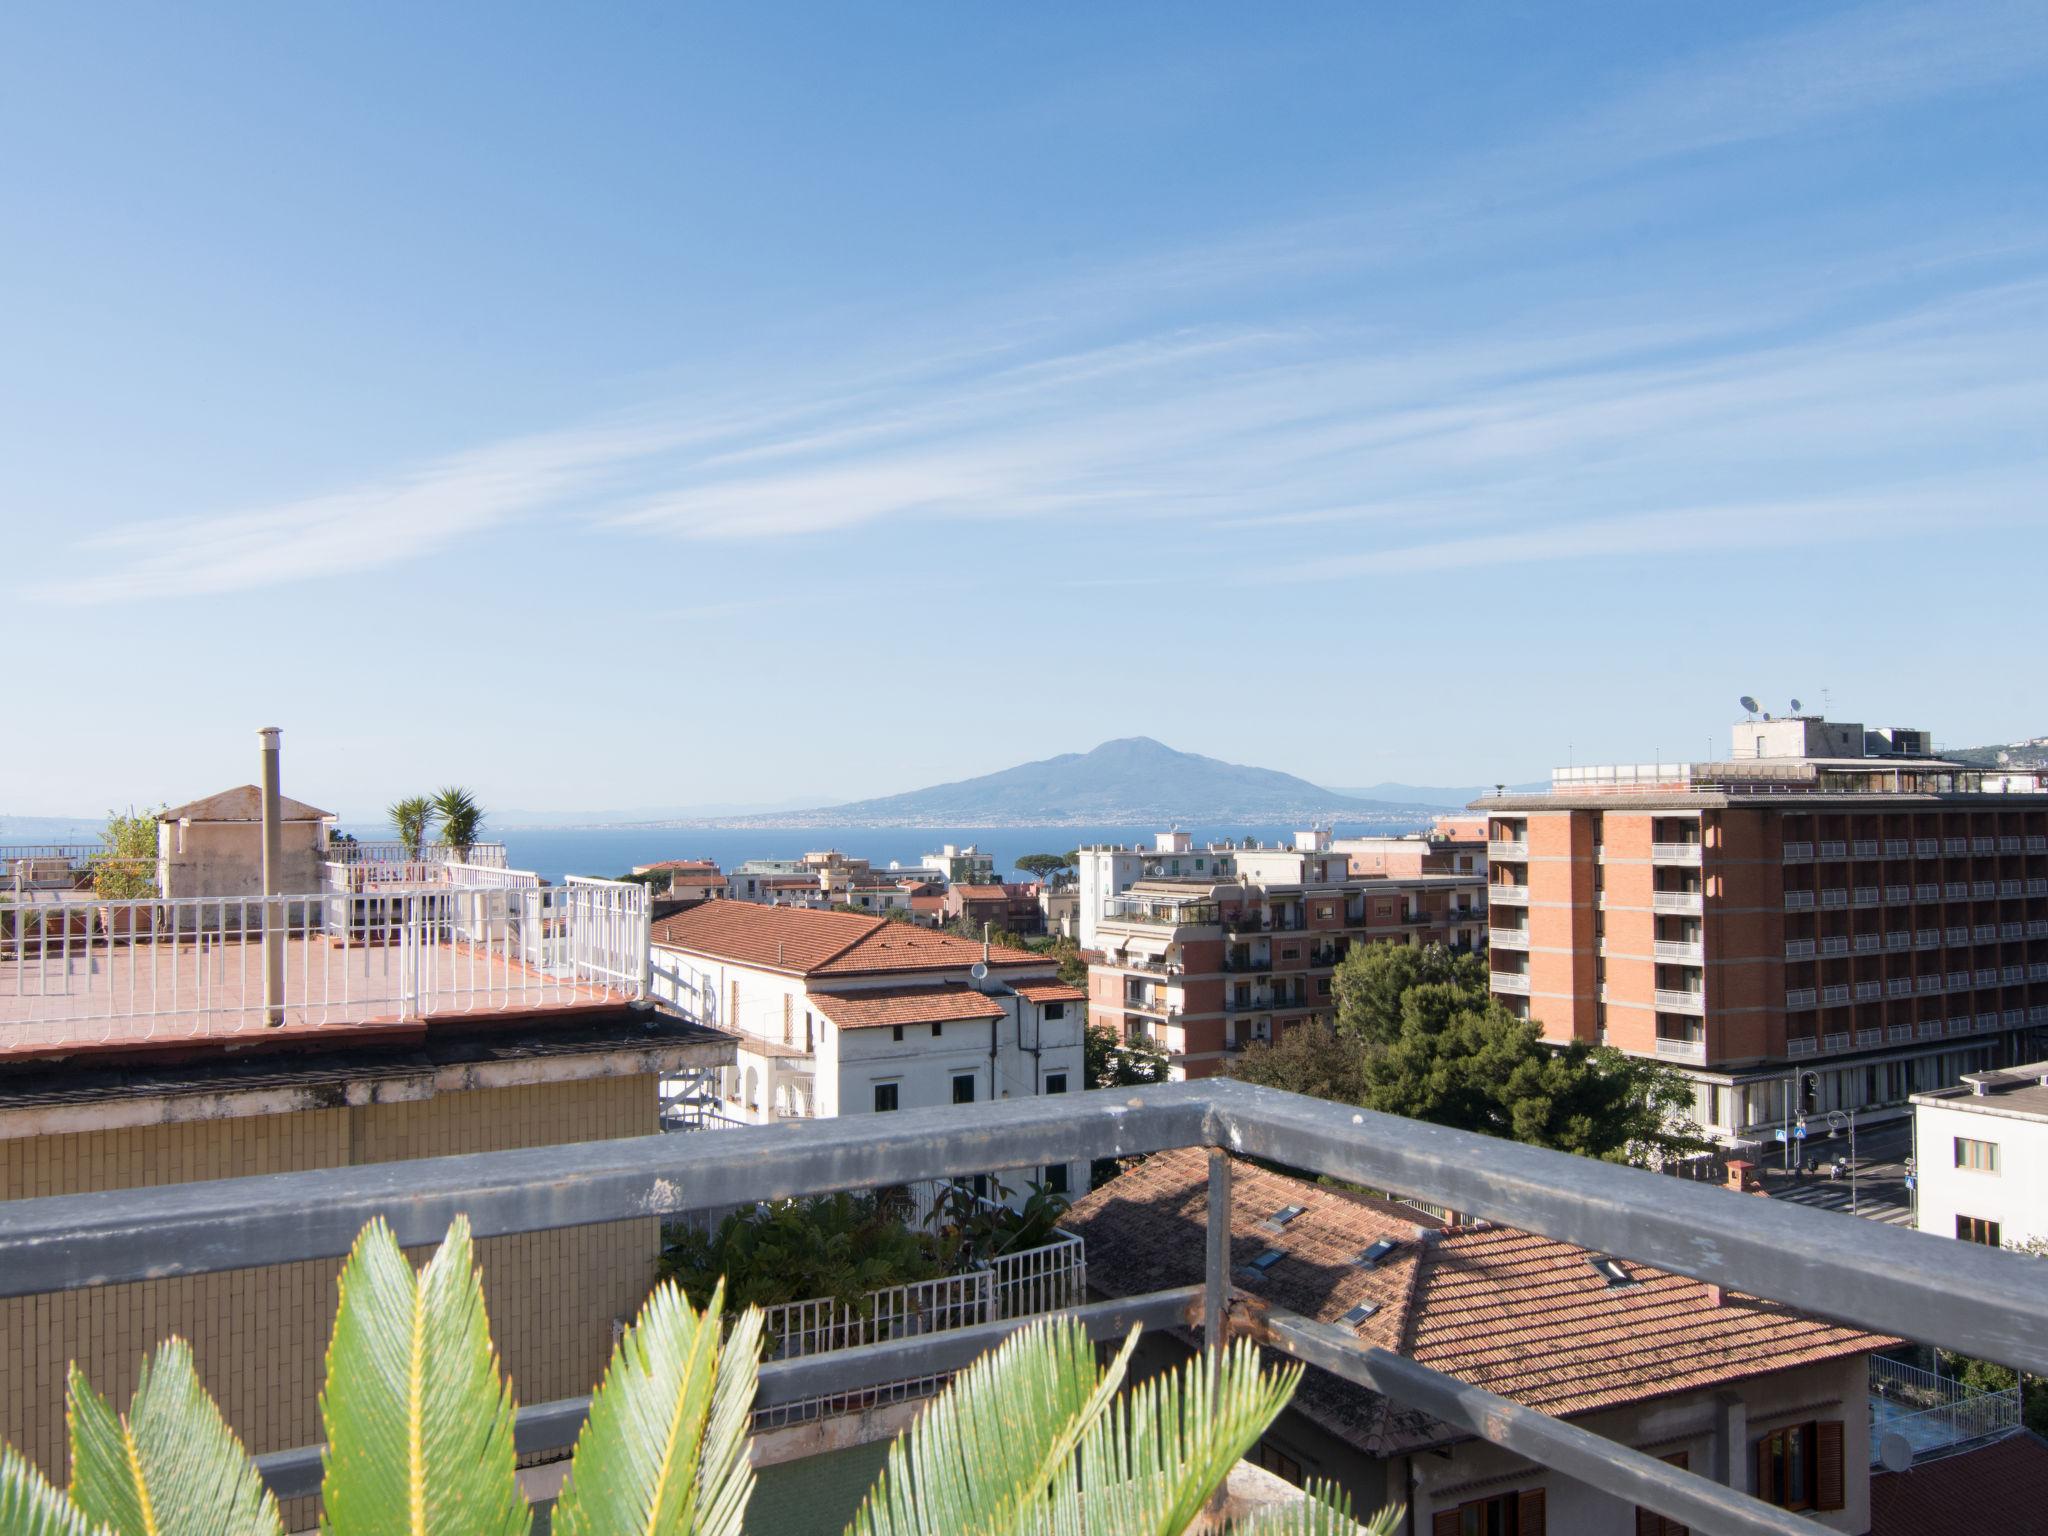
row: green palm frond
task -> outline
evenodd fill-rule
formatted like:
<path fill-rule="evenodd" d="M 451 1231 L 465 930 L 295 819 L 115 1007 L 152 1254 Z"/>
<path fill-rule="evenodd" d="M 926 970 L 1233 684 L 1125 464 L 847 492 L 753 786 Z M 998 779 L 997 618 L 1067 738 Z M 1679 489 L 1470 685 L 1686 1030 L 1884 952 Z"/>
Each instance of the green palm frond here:
<path fill-rule="evenodd" d="M 724 1338 L 722 1288 L 715 1289 L 707 1309 L 697 1312 L 671 1281 L 658 1286 L 618 1346 L 577 1441 L 570 1473 L 555 1508 L 552 1529 L 561 1536 L 737 1536 L 754 1481 L 746 1443 L 760 1351 L 761 1313 L 750 1308 Z"/>
<path fill-rule="evenodd" d="M 1025 1328 L 963 1371 L 892 1446 L 881 1478 L 848 1528 L 852 1536 L 961 1536 L 1021 1531 L 1036 1524 L 1049 1489 L 1063 1474 L 1070 1478 L 1072 1461 L 1090 1425 L 1102 1414 L 1123 1378 L 1139 1332 L 1135 1328 L 1107 1370 L 1099 1372 L 1084 1328 L 1071 1321 L 1047 1321 Z"/>
<path fill-rule="evenodd" d="M 1395 1536 L 1401 1527 L 1406 1507 L 1390 1503 L 1361 1525 L 1353 1515 L 1348 1497 L 1333 1483 L 1319 1482 L 1308 1485 L 1305 1497 L 1273 1509 L 1262 1510 L 1233 1526 L 1233 1536 Z"/>
<path fill-rule="evenodd" d="M 144 1360 L 127 1415 L 118 1415 L 74 1364 L 68 1383 L 68 1417 L 72 1456 L 71 1501 L 88 1520 L 121 1536 L 282 1536 L 278 1508 L 251 1460 L 198 1379 L 187 1342 L 172 1337 Z"/>
<path fill-rule="evenodd" d="M 409 857 L 419 859 L 427 833 L 435 813 L 434 803 L 424 796 L 409 796 L 396 801 L 386 811 L 398 839 L 404 845 Z"/>
<path fill-rule="evenodd" d="M 0 1445 L 0 1532 L 7 1536 L 101 1536 L 105 1529 L 90 1522 L 65 1493 L 52 1486 L 37 1468 L 8 1446 Z"/>
<path fill-rule="evenodd" d="M 385 1223 L 376 1219 L 360 1234 L 339 1278 L 340 1304 L 328 1352 L 320 1403 L 327 1439 L 322 1490 L 324 1531 L 351 1536 L 526 1536 L 532 1517 L 516 1481 L 513 1436 L 514 1401 L 498 1370 L 466 1218 L 458 1216 L 427 1266 L 416 1276 Z"/>
<path fill-rule="evenodd" d="M 484 813 L 473 795 L 464 788 L 451 786 L 441 789 L 432 799 L 431 810 L 441 823 L 439 842 L 459 850 L 467 850 L 477 841 L 483 825 Z"/>

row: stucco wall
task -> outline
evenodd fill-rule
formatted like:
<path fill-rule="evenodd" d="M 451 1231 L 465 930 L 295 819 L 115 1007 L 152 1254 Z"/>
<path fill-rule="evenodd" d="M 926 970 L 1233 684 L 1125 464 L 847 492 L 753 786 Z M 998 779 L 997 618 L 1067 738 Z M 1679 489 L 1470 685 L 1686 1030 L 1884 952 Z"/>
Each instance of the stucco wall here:
<path fill-rule="evenodd" d="M 165 897 L 242 897 L 263 895 L 261 872 L 262 830 L 259 823 L 161 823 L 158 827 L 158 854 L 160 890 Z M 282 863 L 277 884 L 280 894 L 312 893 L 323 889 L 325 853 L 325 823 L 317 821 L 289 821 L 280 828 Z"/>

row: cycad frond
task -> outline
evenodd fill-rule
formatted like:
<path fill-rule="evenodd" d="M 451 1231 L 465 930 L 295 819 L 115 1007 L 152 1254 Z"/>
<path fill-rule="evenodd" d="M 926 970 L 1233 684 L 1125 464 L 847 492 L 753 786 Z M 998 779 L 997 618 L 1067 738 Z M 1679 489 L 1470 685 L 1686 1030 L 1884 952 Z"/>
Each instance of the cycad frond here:
<path fill-rule="evenodd" d="M 963 1371 L 891 1448 L 883 1473 L 849 1528 L 853 1536 L 992 1536 L 1034 1528 L 1042 1518 L 1047 1493 L 1058 1479 L 1071 1483 L 1073 1458 L 1091 1424 L 1100 1416 L 1123 1379 L 1139 1331 L 1135 1329 L 1107 1370 L 1099 1373 L 1085 1329 L 1072 1321 L 1047 1321 L 1025 1328 Z"/>
<path fill-rule="evenodd" d="M 1233 1525 L 1232 1536 L 1396 1536 L 1402 1525 L 1406 1507 L 1388 1504 L 1361 1525 L 1353 1515 L 1348 1497 L 1333 1483 L 1318 1482 L 1307 1485 L 1306 1496 L 1279 1507 L 1262 1510 Z"/>
<path fill-rule="evenodd" d="M 51 1485 L 39 1470 L 9 1446 L 0 1445 L 0 1532 L 8 1536 L 102 1536 L 106 1527 L 94 1525 L 63 1492 Z"/>
<path fill-rule="evenodd" d="M 723 1338 L 723 1286 L 716 1288 L 706 1310 L 698 1313 L 671 1281 L 661 1284 L 618 1346 L 577 1441 L 569 1477 L 555 1508 L 552 1528 L 562 1536 L 737 1536 L 753 1482 L 746 1443 L 760 1347 L 761 1313 L 750 1308 Z"/>
<path fill-rule="evenodd" d="M 282 1525 L 277 1506 L 249 1457 L 196 1376 L 188 1343 L 173 1337 L 145 1359 L 127 1415 L 118 1415 L 74 1364 L 68 1383 L 68 1420 L 72 1454 L 71 1501 L 87 1520 L 122 1536 L 281 1536 Z"/>
<path fill-rule="evenodd" d="M 340 1303 L 327 1357 L 321 1408 L 328 1441 L 322 1489 L 324 1531 L 350 1536 L 526 1536 L 531 1516 L 516 1481 L 512 1397 L 498 1370 L 466 1219 L 458 1216 L 426 1268 L 416 1276 L 385 1223 L 375 1220 L 360 1234 L 340 1276 Z"/>

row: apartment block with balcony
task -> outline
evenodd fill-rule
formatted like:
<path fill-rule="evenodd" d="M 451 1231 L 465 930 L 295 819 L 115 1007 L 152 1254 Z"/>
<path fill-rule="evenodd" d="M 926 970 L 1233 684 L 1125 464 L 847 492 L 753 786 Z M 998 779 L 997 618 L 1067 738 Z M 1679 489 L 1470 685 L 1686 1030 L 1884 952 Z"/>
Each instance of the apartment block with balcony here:
<path fill-rule="evenodd" d="M 1211 1076 L 1248 1043 L 1272 1040 L 1290 1026 L 1333 1013 L 1331 984 L 1336 966 L 1354 945 L 1377 942 L 1478 948 L 1485 942 L 1485 878 L 1477 873 L 1394 877 L 1352 876 L 1344 853 L 1331 849 L 1326 832 L 1304 832 L 1293 847 L 1229 846 L 1195 850 L 1182 834 L 1163 834 L 1154 850 L 1083 849 L 1081 888 L 1084 931 L 1092 932 L 1089 1019 L 1125 1038 L 1144 1038 L 1166 1052 L 1175 1078 Z"/>
<path fill-rule="evenodd" d="M 1802 718 L 1741 722 L 1729 761 L 1559 770 L 1548 793 L 1487 797 L 1493 990 L 1511 1009 L 1542 1022 L 1550 1039 L 1600 1042 L 1677 1066 L 1695 1082 L 1695 1117 L 1724 1142 L 1766 1136 L 1788 1116 L 1795 1069 L 1820 1077 L 1819 1109 L 1902 1114 L 1909 1094 L 1952 1082 L 1962 1073 L 2030 1057 L 2048 1025 L 2048 796 L 2033 782 L 1984 788 L 1983 774 L 1929 754 L 1924 733 Z"/>
<path fill-rule="evenodd" d="M 532 874 L 503 868 L 502 849 L 417 849 L 324 838 L 321 813 L 277 797 L 282 869 L 263 892 L 264 793 L 246 785 L 164 813 L 154 894 L 108 900 L 86 888 L 0 893 L 0 1202 L 648 1135 L 658 1131 L 662 1079 L 717 1071 L 734 1057 L 730 1039 L 654 1009 L 646 1000 L 647 892 L 639 885 L 590 880 L 547 888 Z M 125 1402 L 145 1343 L 172 1332 L 191 1339 L 222 1407 L 259 1454 L 317 1440 L 322 1352 L 332 1317 L 337 1260 L 311 1260 L 74 1291 L 51 1305 L 0 1299 L 0 1437 L 54 1472 L 65 1463 L 64 1369 L 76 1360 L 100 1389 Z M 660 1224 L 652 1217 L 480 1241 L 495 1336 L 508 1369 L 535 1398 L 585 1392 L 611 1351 L 614 1318 L 630 1314 L 654 1280 Z"/>

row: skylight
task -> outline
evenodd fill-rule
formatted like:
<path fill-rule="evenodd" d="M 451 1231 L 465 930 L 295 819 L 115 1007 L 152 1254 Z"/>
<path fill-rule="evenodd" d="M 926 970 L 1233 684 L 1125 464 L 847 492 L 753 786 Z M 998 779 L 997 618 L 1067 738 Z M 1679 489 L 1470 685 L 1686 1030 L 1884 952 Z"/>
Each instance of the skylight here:
<path fill-rule="evenodd" d="M 1588 1260 L 1591 1267 L 1604 1278 L 1609 1286 L 1617 1288 L 1636 1284 L 1636 1280 L 1618 1260 L 1604 1255 L 1594 1255 Z"/>
<path fill-rule="evenodd" d="M 1375 1267 L 1401 1246 L 1399 1240 L 1383 1237 L 1377 1240 L 1360 1255 L 1357 1261 L 1360 1266 L 1368 1268 Z"/>
<path fill-rule="evenodd" d="M 1250 1261 L 1247 1268 L 1263 1274 L 1279 1262 L 1285 1256 L 1281 1250 L 1269 1248 L 1263 1251 Z"/>
<path fill-rule="evenodd" d="M 1341 1320 L 1344 1324 L 1355 1327 L 1371 1317 L 1381 1309 L 1381 1304 L 1373 1301 L 1363 1301 L 1349 1309 L 1343 1316 Z"/>
<path fill-rule="evenodd" d="M 1268 1218 L 1267 1225 L 1272 1228 L 1283 1228 L 1294 1219 L 1304 1213 L 1307 1208 L 1303 1205 L 1296 1204 L 1286 1206 L 1276 1211 Z"/>

